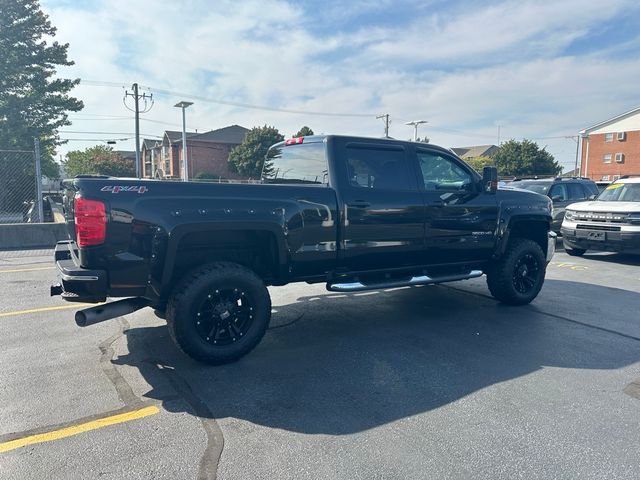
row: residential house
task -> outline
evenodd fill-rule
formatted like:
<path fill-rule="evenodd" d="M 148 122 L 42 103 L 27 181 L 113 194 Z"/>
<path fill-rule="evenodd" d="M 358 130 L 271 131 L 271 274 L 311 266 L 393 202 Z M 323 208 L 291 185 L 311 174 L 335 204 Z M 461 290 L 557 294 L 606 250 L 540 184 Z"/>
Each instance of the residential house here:
<path fill-rule="evenodd" d="M 134 151 L 116 150 L 113 152 L 117 154 L 124 160 L 130 162 L 134 168 L 135 170 L 136 158 L 136 152 Z"/>
<path fill-rule="evenodd" d="M 227 179 L 243 179 L 243 177 L 230 171 L 228 167 L 228 161 L 231 150 L 243 141 L 249 129 L 236 125 L 226 127 L 203 133 L 187 132 L 188 172 L 189 178 L 193 178 L 203 173 Z M 147 178 L 171 178 L 178 179 L 182 178 L 183 159 L 182 132 L 178 131 L 165 131 L 162 140 L 143 140 L 142 155 L 144 170 L 143 175 Z"/>
<path fill-rule="evenodd" d="M 637 108 L 594 125 L 579 132 L 580 136 L 581 157 L 581 174 L 595 180 L 613 181 L 621 176 L 631 174 L 640 175 L 640 107 Z"/>
<path fill-rule="evenodd" d="M 478 145 L 480 146 L 460 147 L 455 147 L 451 149 L 461 158 L 466 160 L 467 159 L 482 157 L 490 157 L 494 155 L 499 149 L 499 147 L 495 145 Z"/>

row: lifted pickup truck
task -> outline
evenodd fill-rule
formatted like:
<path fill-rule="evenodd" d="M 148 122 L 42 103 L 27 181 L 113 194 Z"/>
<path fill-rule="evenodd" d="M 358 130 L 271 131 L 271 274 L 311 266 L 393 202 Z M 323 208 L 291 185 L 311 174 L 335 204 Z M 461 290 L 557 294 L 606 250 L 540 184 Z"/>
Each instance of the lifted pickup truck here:
<path fill-rule="evenodd" d="M 102 302 L 109 297 L 129 297 L 76 312 L 76 322 L 82 327 L 150 306 L 166 318 L 170 333 L 180 348 L 194 359 L 211 364 L 229 363 L 248 353 L 260 342 L 270 322 L 271 306 L 267 285 L 285 285 L 292 282 L 325 283 L 329 291 L 346 292 L 457 281 L 486 275 L 491 295 L 512 306 L 530 303 L 543 286 L 546 268 L 555 250 L 555 235 L 551 230 L 551 200 L 545 196 L 521 190 L 498 190 L 496 168 L 486 167 L 482 177 L 450 151 L 433 145 L 384 139 L 337 136 L 313 136 L 290 139 L 269 148 L 260 184 L 215 184 L 93 177 L 76 178 L 65 182 L 65 212 L 71 240 L 59 242 L 54 253 L 62 284 L 52 286 L 51 293 L 69 301 Z"/>

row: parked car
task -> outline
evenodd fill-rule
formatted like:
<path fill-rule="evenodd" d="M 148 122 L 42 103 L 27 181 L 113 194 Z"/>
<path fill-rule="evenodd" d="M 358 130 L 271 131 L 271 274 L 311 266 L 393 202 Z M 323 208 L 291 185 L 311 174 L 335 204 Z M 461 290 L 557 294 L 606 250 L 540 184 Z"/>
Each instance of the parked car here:
<path fill-rule="evenodd" d="M 567 254 L 574 256 L 581 256 L 588 250 L 640 253 L 640 176 L 636 177 L 624 177 L 611 183 L 594 201 L 575 203 L 568 206 L 562 226 L 563 243 Z"/>
<path fill-rule="evenodd" d="M 236 360 L 253 349 L 265 333 L 272 313 L 267 285 L 285 285 L 292 282 L 325 283 L 329 291 L 347 292 L 447 282 L 486 276 L 489 289 L 494 298 L 509 305 L 522 305 L 531 302 L 541 290 L 547 265 L 555 251 L 556 234 L 550 231 L 551 200 L 528 191 L 499 189 L 496 167 L 485 167 L 482 177 L 449 150 L 432 145 L 385 139 L 338 136 L 313 136 L 291 139 L 269 148 L 261 184 L 251 185 L 136 180 L 104 177 L 78 178 L 65 182 L 65 212 L 71 240 L 58 243 L 54 254 L 62 284 L 52 286 L 51 293 L 70 301 L 99 302 L 109 297 L 131 297 L 76 312 L 76 321 L 81 327 L 113 318 L 150 305 L 166 318 L 171 336 L 183 351 L 197 360 L 216 365 Z"/>
<path fill-rule="evenodd" d="M 592 179 L 581 177 L 558 177 L 554 178 L 524 178 L 520 179 L 516 178 L 509 186 L 528 190 L 548 196 L 552 200 L 553 206 L 553 217 L 552 228 L 554 232 L 560 233 L 566 206 L 575 202 L 595 198 L 599 192 L 596 184 Z"/>

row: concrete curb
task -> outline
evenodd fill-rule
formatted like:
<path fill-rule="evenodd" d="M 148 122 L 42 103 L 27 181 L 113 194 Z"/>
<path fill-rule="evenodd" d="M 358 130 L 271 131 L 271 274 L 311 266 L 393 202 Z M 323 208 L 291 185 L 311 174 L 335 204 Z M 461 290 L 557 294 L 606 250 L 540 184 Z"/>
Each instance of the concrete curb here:
<path fill-rule="evenodd" d="M 67 240 L 68 237 L 65 223 L 23 223 L 19 224 L 0 224 L 0 250 L 12 249 L 21 248 L 19 249 L 40 248 L 53 248 L 58 240 Z"/>

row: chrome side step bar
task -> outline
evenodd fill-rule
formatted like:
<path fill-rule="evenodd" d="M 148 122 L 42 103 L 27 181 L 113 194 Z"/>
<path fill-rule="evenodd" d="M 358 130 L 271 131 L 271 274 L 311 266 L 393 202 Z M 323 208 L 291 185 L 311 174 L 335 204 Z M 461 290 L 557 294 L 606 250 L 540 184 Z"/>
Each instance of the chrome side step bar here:
<path fill-rule="evenodd" d="M 383 281 L 375 283 L 369 283 L 365 284 L 359 281 L 344 283 L 327 283 L 326 289 L 333 292 L 354 292 L 370 290 L 393 288 L 408 286 L 425 285 L 476 278 L 482 276 L 483 272 L 480 270 L 472 270 L 466 273 L 431 277 L 424 275 L 411 277 L 407 280 Z"/>

